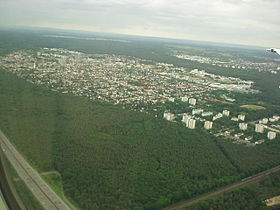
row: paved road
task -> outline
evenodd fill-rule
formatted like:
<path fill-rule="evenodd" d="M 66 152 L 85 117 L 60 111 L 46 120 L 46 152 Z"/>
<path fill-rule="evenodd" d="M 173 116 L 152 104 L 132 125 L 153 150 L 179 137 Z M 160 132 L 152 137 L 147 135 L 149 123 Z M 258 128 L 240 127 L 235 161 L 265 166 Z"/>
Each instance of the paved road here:
<path fill-rule="evenodd" d="M 22 179 L 33 194 L 38 200 L 45 209 L 50 210 L 71 210 L 62 199 L 58 196 L 56 194 L 47 184 L 40 176 L 37 171 L 32 168 L 29 164 L 19 153 L 6 137 L 0 129 L 0 142 L 1 148 L 9 161 L 12 165 L 21 179 Z"/>
<path fill-rule="evenodd" d="M 271 130 L 275 132 L 280 133 L 280 130 L 278 129 L 267 126 L 264 127 L 267 128 L 269 130 Z"/>
<path fill-rule="evenodd" d="M 1 190 L 0 191 L 0 209 L 3 210 L 8 210 L 8 209 L 5 202 L 4 198 L 3 198 Z"/>
<path fill-rule="evenodd" d="M 262 179 L 271 174 L 275 172 L 280 171 L 280 166 L 278 166 L 273 168 L 272 168 L 255 175 L 243 179 L 239 182 L 215 191 L 198 197 L 184 202 L 182 202 L 166 208 L 163 209 L 166 210 L 173 210 L 182 209 L 190 206 L 204 200 L 220 195 L 224 193 L 229 192 L 242 187 L 249 184 L 260 181 Z"/>

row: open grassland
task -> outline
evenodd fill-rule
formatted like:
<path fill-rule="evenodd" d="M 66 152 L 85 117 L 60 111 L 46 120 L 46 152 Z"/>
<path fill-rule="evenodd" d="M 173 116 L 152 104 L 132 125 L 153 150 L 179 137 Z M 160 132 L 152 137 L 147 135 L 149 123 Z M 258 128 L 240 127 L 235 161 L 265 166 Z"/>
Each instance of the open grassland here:
<path fill-rule="evenodd" d="M 243 105 L 239 107 L 244 108 L 245 108 L 253 110 L 265 110 L 266 108 L 262 106 L 256 105 Z"/>

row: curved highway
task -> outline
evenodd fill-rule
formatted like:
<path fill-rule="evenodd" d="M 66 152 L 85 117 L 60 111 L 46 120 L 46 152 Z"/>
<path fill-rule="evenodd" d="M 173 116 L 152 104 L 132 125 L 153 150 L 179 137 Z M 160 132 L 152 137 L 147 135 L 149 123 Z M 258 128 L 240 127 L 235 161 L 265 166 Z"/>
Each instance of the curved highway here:
<path fill-rule="evenodd" d="M 32 168 L 27 161 L 26 161 L 9 141 L 0 129 L 0 140 L 1 148 L 9 161 L 16 171 L 18 175 L 24 182 L 33 194 L 41 204 L 44 209 L 53 210 L 70 210 L 70 208 L 48 185 L 40 176 L 37 171 Z"/>
<path fill-rule="evenodd" d="M 1 188 L 0 190 L 0 209 L 3 210 L 8 210 L 8 208 L 5 201 L 1 191 Z"/>

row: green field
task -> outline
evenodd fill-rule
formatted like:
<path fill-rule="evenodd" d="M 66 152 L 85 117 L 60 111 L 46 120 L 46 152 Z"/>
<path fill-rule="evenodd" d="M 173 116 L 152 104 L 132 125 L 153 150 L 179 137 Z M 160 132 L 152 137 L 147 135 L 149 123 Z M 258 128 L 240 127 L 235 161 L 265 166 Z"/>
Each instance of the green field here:
<path fill-rule="evenodd" d="M 54 171 L 49 171 L 51 172 L 46 172 L 42 174 L 41 175 L 41 176 L 55 192 L 58 195 L 73 209 L 80 209 L 76 203 L 73 200 L 69 201 L 69 199 L 65 197 L 65 196 L 62 183 L 61 176 L 58 172 Z"/>

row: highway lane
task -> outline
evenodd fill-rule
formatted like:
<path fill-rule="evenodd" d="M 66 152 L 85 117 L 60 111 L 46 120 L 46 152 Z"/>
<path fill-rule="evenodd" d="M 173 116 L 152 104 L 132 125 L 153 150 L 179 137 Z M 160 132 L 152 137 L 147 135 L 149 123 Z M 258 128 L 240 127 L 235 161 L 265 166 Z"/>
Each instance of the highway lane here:
<path fill-rule="evenodd" d="M 164 208 L 163 210 L 176 210 L 185 208 L 204 200 L 220 195 L 224 193 L 232 191 L 253 183 L 257 182 L 261 180 L 267 176 L 275 172 L 280 171 L 280 166 L 279 166 L 272 168 L 257 174 L 243 179 L 239 182 L 236 183 L 217 190 L 216 191 L 205 194 L 193 199 L 183 202 L 173 205 L 169 207 Z"/>
<path fill-rule="evenodd" d="M 8 210 L 6 203 L 2 194 L 1 189 L 0 190 L 0 209 L 3 210 Z"/>
<path fill-rule="evenodd" d="M 70 210 L 70 208 L 47 184 L 40 176 L 37 171 L 33 169 L 30 165 L 22 156 L 9 141 L 0 129 L 0 141 L 1 147 L 5 155 L 16 171 L 21 179 L 22 179 L 33 194 L 38 200 L 45 209 L 52 210 Z"/>

